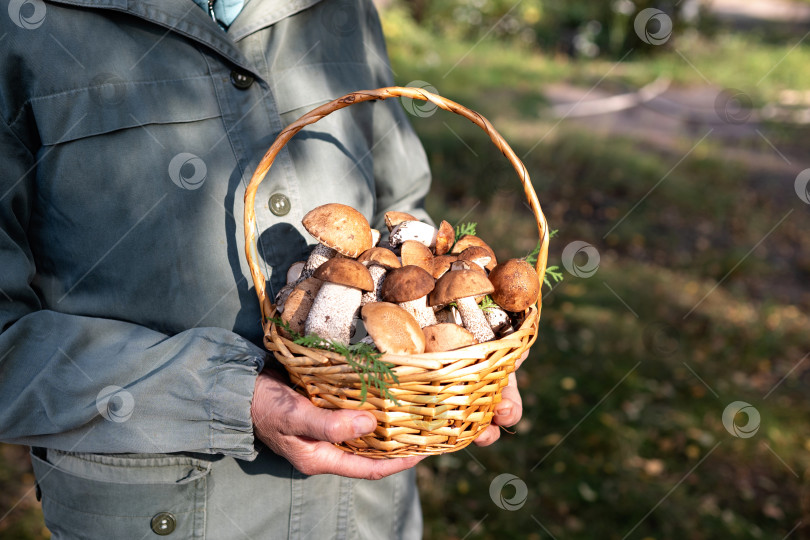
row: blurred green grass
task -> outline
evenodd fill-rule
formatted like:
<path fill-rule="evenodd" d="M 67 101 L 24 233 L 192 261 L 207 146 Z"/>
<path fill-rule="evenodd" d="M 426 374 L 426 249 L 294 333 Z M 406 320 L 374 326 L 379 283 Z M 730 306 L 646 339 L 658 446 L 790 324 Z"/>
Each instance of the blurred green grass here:
<path fill-rule="evenodd" d="M 560 230 L 550 249 L 550 264 L 560 265 L 562 248 L 576 239 L 592 243 L 600 253 L 599 271 L 587 280 L 567 273 L 564 282 L 545 294 L 538 342 L 518 375 L 524 401 L 524 420 L 495 445 L 427 459 L 418 469 L 427 538 L 567 538 L 743 539 L 808 537 L 810 436 L 806 426 L 809 335 L 810 220 L 806 207 L 793 193 L 792 179 L 759 163 L 772 150 L 764 140 L 741 142 L 709 137 L 683 158 L 697 139 L 677 132 L 666 147 L 640 138 L 603 134 L 578 124 L 558 123 L 546 113 L 545 85 L 559 83 L 614 89 L 638 87 L 664 75 L 679 88 L 705 84 L 705 74 L 719 87 L 742 89 L 759 105 L 778 98 L 784 89 L 810 89 L 810 47 L 782 43 L 722 28 L 710 36 L 692 32 L 663 54 L 635 57 L 623 62 L 605 58 L 577 60 L 491 39 L 466 41 L 433 35 L 412 21 L 406 10 L 395 4 L 382 14 L 397 83 L 425 80 L 447 96 L 488 116 L 525 161 L 551 226 Z M 524 255 L 534 247 L 538 233 L 514 172 L 477 127 L 447 112 L 412 120 L 429 154 L 435 184 L 426 203 L 434 218 L 478 222 L 479 233 L 503 257 Z M 23 449 L 2 444 L 0 456 L 0 516 L 0 538 L 47 537 L 31 488 L 33 482 Z M 751 403 L 761 414 L 761 429 L 749 439 L 731 437 L 721 423 L 724 407 L 737 399 Z M 489 492 L 494 477 L 512 473 L 529 488 L 524 506 L 512 512 L 499 507 Z M 806 152 L 807 128 L 768 125 L 768 140 L 792 157 Z M 509 487 L 496 496 L 512 497 Z"/>

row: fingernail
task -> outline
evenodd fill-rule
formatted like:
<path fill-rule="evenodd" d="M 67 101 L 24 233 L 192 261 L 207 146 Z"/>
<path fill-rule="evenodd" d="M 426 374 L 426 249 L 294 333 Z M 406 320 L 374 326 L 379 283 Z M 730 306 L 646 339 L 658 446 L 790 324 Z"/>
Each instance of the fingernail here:
<path fill-rule="evenodd" d="M 376 422 L 371 418 L 364 415 L 355 417 L 352 422 L 355 437 L 359 437 L 368 434 L 374 430 L 376 426 Z"/>
<path fill-rule="evenodd" d="M 503 407 L 496 410 L 496 415 L 499 416 L 509 416 L 512 412 L 512 408 L 510 407 Z"/>

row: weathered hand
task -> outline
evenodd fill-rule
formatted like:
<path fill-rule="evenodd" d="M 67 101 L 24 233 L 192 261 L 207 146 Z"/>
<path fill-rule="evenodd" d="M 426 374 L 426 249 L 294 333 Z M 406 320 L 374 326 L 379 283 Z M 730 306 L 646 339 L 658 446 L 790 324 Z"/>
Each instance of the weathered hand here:
<path fill-rule="evenodd" d="M 518 423 L 522 415 L 522 400 L 518 390 L 515 372 L 509 374 L 509 383 L 502 391 L 502 401 L 496 407 L 493 421 L 482 434 L 477 437 L 474 443 L 479 446 L 487 446 L 498 440 L 500 436 L 500 426 L 509 427 Z M 529 351 L 527 350 L 516 362 L 516 370 L 519 368 L 523 361 L 527 358 Z"/>
<path fill-rule="evenodd" d="M 251 410 L 256 436 L 274 452 L 288 460 L 297 470 L 306 475 L 333 474 L 354 478 L 379 479 L 415 466 L 424 457 L 415 457 L 378 460 L 359 456 L 343 451 L 331 444 L 365 435 L 373 431 L 377 422 L 371 413 L 362 411 L 321 409 L 310 403 L 307 399 L 290 388 L 274 374 L 262 371 L 257 378 Z"/>

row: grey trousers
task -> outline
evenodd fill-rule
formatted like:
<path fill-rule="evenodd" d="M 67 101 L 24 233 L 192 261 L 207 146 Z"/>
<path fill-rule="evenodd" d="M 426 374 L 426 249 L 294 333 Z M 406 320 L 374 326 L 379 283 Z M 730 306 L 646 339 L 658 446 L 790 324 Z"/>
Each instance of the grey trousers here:
<path fill-rule="evenodd" d="M 422 536 L 422 519 L 413 469 L 378 481 L 355 480 L 331 475 L 303 476 L 285 460 L 264 448 L 254 462 L 248 462 L 227 457 L 177 454 L 127 454 L 107 455 L 71 453 L 33 448 L 32 458 L 38 489 L 41 494 L 45 521 L 54 538 L 111 539 L 181 538 L 208 539 L 268 539 L 387 538 L 416 539 Z"/>

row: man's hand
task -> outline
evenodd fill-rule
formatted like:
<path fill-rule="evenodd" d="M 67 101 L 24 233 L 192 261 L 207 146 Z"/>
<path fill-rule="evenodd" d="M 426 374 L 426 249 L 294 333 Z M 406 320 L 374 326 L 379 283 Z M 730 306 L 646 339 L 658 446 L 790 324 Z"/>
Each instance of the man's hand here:
<path fill-rule="evenodd" d="M 477 437 L 474 443 L 479 446 L 487 446 L 498 440 L 500 436 L 500 426 L 509 427 L 518 423 L 522 415 L 522 400 L 518 390 L 515 372 L 509 374 L 509 383 L 502 391 L 502 401 L 496 406 L 493 421 L 482 434 Z M 516 362 L 516 370 L 519 368 L 523 361 L 527 358 L 529 351 L 527 350 Z"/>
<path fill-rule="evenodd" d="M 272 373 L 262 371 L 257 378 L 251 410 L 256 436 L 274 452 L 288 460 L 300 473 L 312 475 L 329 473 L 353 478 L 379 479 L 415 466 L 424 457 L 414 457 L 376 460 L 348 453 L 335 447 L 332 443 L 355 438 L 371 433 L 376 428 L 376 419 L 371 413 L 362 411 L 321 409 L 310 403 L 307 399 L 290 388 Z"/>

